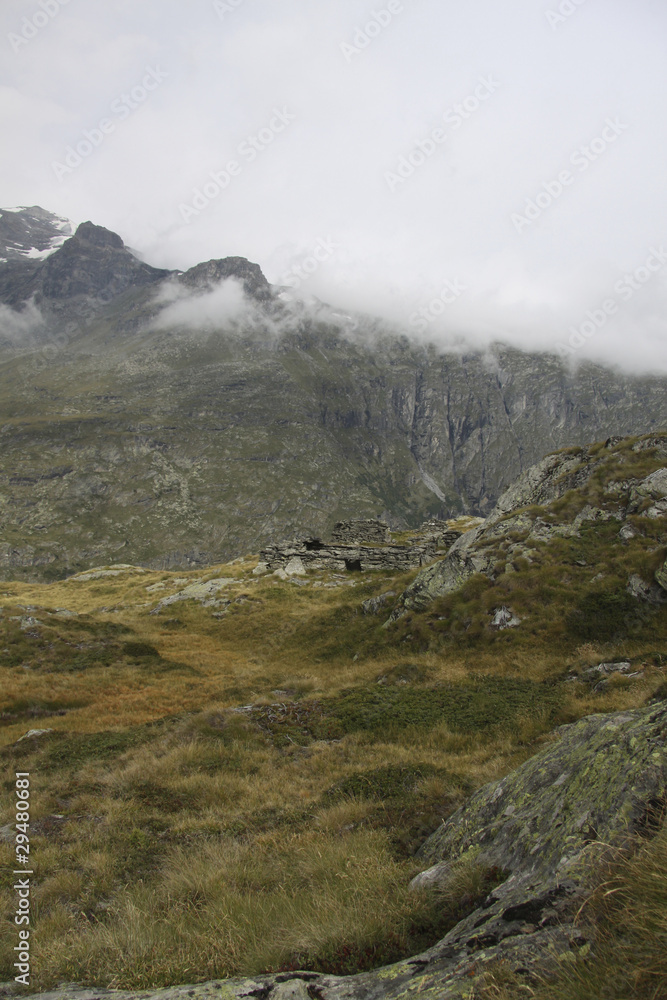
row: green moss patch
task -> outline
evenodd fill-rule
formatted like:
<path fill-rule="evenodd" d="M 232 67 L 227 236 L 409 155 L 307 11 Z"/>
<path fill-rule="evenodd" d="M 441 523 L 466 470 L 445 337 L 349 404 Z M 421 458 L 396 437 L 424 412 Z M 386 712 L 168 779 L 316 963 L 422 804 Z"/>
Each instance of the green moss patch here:
<path fill-rule="evenodd" d="M 322 702 L 325 724 L 335 720 L 342 734 L 364 731 L 378 738 L 389 731 L 415 728 L 427 730 L 443 722 L 454 732 L 471 733 L 496 727 L 502 730 L 512 730 L 518 716 L 543 712 L 555 719 L 563 700 L 560 685 L 487 677 L 480 677 L 464 684 L 419 687 L 379 685 L 351 688 L 335 698 Z"/>

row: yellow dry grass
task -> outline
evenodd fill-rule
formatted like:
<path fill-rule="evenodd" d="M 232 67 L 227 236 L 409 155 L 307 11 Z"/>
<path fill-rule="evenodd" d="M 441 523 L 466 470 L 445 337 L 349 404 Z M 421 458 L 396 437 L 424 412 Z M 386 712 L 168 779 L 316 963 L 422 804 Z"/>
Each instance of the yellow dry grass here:
<path fill-rule="evenodd" d="M 300 965 L 345 973 L 378 965 L 430 945 L 458 915 L 456 899 L 435 913 L 432 900 L 406 890 L 416 866 L 411 856 L 418 844 L 478 786 L 503 775 L 535 751 L 556 721 L 643 704 L 664 679 L 660 668 L 647 660 L 643 679 L 615 682 L 597 695 L 581 683 L 563 684 L 564 669 L 579 670 L 614 655 L 642 655 L 643 643 L 582 644 L 569 653 L 545 643 L 429 646 L 411 641 L 406 628 L 391 636 L 359 613 L 362 598 L 405 587 L 415 574 L 363 574 L 355 583 L 323 574 L 309 577 L 307 587 L 252 574 L 256 559 L 191 573 L 125 571 L 116 576 L 45 584 L 0 583 L 0 602 L 11 619 L 31 614 L 65 639 L 74 656 L 89 626 L 100 650 L 114 642 L 114 657 L 82 668 L 49 670 L 48 649 L 39 665 L 1 667 L 0 712 L 8 713 L 0 732 L 7 762 L 24 751 L 31 770 L 36 929 L 35 986 L 43 990 L 60 981 L 137 988 Z M 530 702 L 502 724 L 488 727 L 479 708 L 479 726 L 442 717 L 424 726 L 410 699 L 427 709 L 433 691 L 470 689 L 470 705 L 486 685 L 531 685 L 559 696 L 537 707 Z M 318 729 L 327 704 L 362 711 L 350 694 L 391 694 L 383 723 Z M 233 578 L 217 597 L 232 603 L 216 608 L 182 600 L 151 614 L 157 603 L 192 583 Z M 9 971 L 13 938 L 6 922 L 0 932 L 0 978 Z M 13 745 L 31 727 L 55 731 L 41 741 Z M 25 706 L 64 705 L 65 715 L 30 714 Z M 123 652 L 126 641 L 155 650 L 146 660 Z M 5 879 L 0 890 L 1 912 L 10 917 L 13 899 Z M 0 842 L 0 872 L 10 871 L 11 849 Z M 7 799 L 0 806 L 0 826 L 12 821 Z M 77 614 L 73 619 L 47 614 L 60 607 Z M 484 884 L 480 873 L 469 872 L 469 885 Z"/>

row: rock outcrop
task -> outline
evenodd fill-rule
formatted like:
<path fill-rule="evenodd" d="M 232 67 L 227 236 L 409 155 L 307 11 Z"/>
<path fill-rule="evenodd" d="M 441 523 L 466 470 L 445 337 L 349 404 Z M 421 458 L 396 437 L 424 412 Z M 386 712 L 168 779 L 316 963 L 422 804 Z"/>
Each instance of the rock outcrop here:
<path fill-rule="evenodd" d="M 214 997 L 226 1000 L 260 997 L 266 1000 L 398 1000 L 412 994 L 432 1000 L 463 1000 L 492 961 L 502 959 L 511 970 L 549 971 L 565 957 L 585 953 L 592 931 L 576 918 L 592 863 L 633 836 L 650 835 L 661 824 L 667 804 L 667 703 L 629 712 L 592 716 L 556 731 L 552 742 L 503 779 L 484 786 L 425 842 L 419 853 L 431 865 L 412 883 L 427 890 L 446 884 L 458 864 L 471 862 L 501 872 L 506 876 L 477 909 L 428 951 L 394 965 L 351 977 L 336 977 L 303 971 L 161 989 L 132 992 L 66 987 L 41 995 L 41 1000 L 202 1000 Z"/>
<path fill-rule="evenodd" d="M 658 462 L 665 461 L 664 465 L 642 479 L 614 480 L 605 483 L 600 506 L 586 502 L 586 488 L 595 482 L 596 474 L 604 478 L 604 465 L 617 459 L 615 451 L 624 439 L 609 439 L 602 450 L 598 446 L 550 455 L 526 471 L 500 498 L 489 516 L 477 527 L 461 536 L 453 545 L 444 559 L 423 570 L 399 599 L 390 619 L 395 621 L 408 611 L 422 609 L 435 599 L 458 589 L 474 574 L 484 574 L 493 580 L 519 557 L 531 561 L 531 553 L 536 544 L 560 537 L 577 537 L 584 524 L 614 520 L 619 521 L 619 536 L 626 541 L 636 535 L 636 528 L 625 520 L 631 516 L 655 519 L 667 514 L 667 433 L 637 441 L 632 450 L 637 453 L 647 452 L 649 444 Z M 662 582 L 667 582 L 663 566 L 656 574 L 657 584 L 644 584 L 640 578 L 629 583 L 630 592 L 654 603 L 661 603 Z M 550 507 L 571 491 L 579 491 L 579 500 L 574 501 L 576 512 L 557 513 Z M 499 553 L 502 549 L 503 557 L 499 566 Z"/>

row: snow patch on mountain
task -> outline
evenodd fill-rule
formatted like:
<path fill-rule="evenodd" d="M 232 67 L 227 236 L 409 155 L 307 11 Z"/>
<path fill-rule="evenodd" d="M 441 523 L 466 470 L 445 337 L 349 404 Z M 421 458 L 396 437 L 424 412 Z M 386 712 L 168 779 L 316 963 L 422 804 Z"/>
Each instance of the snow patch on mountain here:
<path fill-rule="evenodd" d="M 42 261 L 58 250 L 74 232 L 74 227 L 70 221 L 36 206 L 30 207 L 23 206 L 0 209 L 0 264 L 20 260 Z"/>

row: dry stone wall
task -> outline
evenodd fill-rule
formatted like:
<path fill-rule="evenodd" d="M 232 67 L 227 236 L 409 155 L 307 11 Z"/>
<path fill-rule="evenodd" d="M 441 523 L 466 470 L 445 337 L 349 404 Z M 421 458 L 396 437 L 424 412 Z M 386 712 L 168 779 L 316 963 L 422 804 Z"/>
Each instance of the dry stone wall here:
<path fill-rule="evenodd" d="M 290 575 L 298 575 L 309 570 L 326 570 L 340 572 L 358 572 L 377 569 L 404 571 L 426 565 L 454 544 L 461 532 L 450 529 L 445 521 L 429 521 L 405 543 L 392 542 L 389 526 L 382 521 L 359 520 L 340 522 L 334 526 L 331 540 L 309 537 L 267 546 L 260 554 L 259 571 L 283 571 Z"/>

